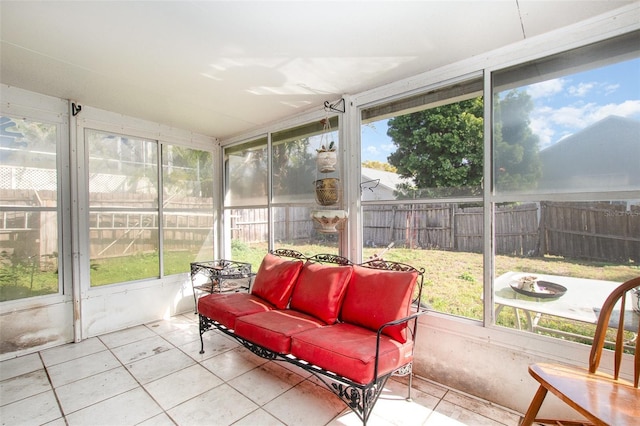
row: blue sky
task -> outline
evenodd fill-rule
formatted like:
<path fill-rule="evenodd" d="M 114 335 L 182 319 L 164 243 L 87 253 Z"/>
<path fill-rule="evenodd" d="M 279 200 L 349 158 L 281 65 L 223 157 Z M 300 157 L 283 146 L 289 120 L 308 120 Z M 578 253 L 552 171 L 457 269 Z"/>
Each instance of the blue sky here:
<path fill-rule="evenodd" d="M 531 117 L 531 128 L 539 138 L 541 150 L 576 132 L 610 115 L 616 115 L 630 118 L 640 121 L 640 58 L 604 67 L 573 74 L 531 85 L 526 87 L 534 102 L 535 107 Z M 362 126 L 362 161 L 375 160 L 387 163 L 387 156 L 395 150 L 395 146 L 387 135 L 387 119 Z"/>

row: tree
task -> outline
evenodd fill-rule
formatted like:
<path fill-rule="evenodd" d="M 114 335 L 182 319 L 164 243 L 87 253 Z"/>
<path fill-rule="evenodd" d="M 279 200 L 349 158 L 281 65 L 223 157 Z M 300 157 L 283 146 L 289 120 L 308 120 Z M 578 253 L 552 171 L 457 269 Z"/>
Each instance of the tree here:
<path fill-rule="evenodd" d="M 312 193 L 315 173 L 315 168 L 314 155 L 310 153 L 310 144 L 309 137 L 301 138 L 274 145 L 272 149 L 272 154 L 273 192 L 275 197 L 302 196 Z"/>
<path fill-rule="evenodd" d="M 461 189 L 479 194 L 483 170 L 483 97 L 475 98 L 395 117 L 389 120 L 388 134 L 398 148 L 388 159 L 390 164 L 396 167 L 401 177 L 413 179 L 415 188 L 410 188 L 406 185 L 402 188 L 398 188 L 401 197 L 417 196 L 422 197 L 438 194 L 442 196 L 453 195 Z"/>
<path fill-rule="evenodd" d="M 479 97 L 395 117 L 389 120 L 389 135 L 398 149 L 388 157 L 389 163 L 396 167 L 401 177 L 412 179 L 414 187 L 406 184 L 396 189 L 400 198 L 465 195 L 480 195 L 482 186 L 484 141 L 483 97 Z M 526 92 L 511 91 L 496 103 L 493 134 L 495 174 L 498 189 L 525 189 L 534 187 L 541 174 L 541 167 L 538 155 L 538 137 L 531 131 L 529 116 L 533 108 L 533 102 Z"/>
<path fill-rule="evenodd" d="M 494 174 L 497 188 L 504 190 L 526 189 L 535 188 L 542 174 L 541 164 L 538 153 L 539 149 L 538 143 L 539 139 L 531 130 L 529 116 L 534 106 L 530 96 L 524 91 L 513 90 L 508 92 L 503 99 L 498 101 L 494 119 Z"/>

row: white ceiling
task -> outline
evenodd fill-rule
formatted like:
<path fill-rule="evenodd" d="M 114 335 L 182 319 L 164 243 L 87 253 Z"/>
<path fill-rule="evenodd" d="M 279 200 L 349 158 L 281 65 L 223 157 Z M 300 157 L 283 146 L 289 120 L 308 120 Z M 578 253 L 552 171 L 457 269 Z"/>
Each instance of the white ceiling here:
<path fill-rule="evenodd" d="M 551 1 L 529 0 L 459 1 L 131 1 L 116 2 L 14 1 L 0 0 L 0 82 L 108 110 L 223 139 L 341 98 L 342 94 L 353 94 L 489 51 L 623 6 L 635 1 Z"/>

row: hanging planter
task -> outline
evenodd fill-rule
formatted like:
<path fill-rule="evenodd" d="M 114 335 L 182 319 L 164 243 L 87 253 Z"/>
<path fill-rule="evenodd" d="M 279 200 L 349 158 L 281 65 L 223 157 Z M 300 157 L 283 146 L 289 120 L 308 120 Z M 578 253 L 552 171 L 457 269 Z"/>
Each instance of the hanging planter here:
<path fill-rule="evenodd" d="M 316 161 L 318 169 L 321 173 L 327 173 L 335 171 L 335 166 L 337 163 L 337 154 L 335 149 L 335 145 L 332 140 L 328 145 L 329 146 L 322 145 L 320 149 L 317 149 L 317 156 Z"/>
<path fill-rule="evenodd" d="M 328 206 L 336 204 L 339 200 L 339 194 L 340 180 L 337 178 L 325 178 L 314 181 L 315 187 L 316 199 L 319 205 Z"/>
<path fill-rule="evenodd" d="M 320 210 L 318 211 L 312 211 L 311 216 L 313 221 L 316 226 L 317 231 L 321 233 L 338 233 L 348 216 L 346 212 L 342 210 Z"/>
<path fill-rule="evenodd" d="M 337 163 L 337 155 L 335 142 L 331 139 L 331 129 L 329 116 L 322 120 L 323 130 L 320 143 L 321 145 L 319 149 L 316 149 L 317 153 L 316 164 L 317 162 L 317 169 L 322 173 L 327 173 L 335 171 L 335 167 Z"/>

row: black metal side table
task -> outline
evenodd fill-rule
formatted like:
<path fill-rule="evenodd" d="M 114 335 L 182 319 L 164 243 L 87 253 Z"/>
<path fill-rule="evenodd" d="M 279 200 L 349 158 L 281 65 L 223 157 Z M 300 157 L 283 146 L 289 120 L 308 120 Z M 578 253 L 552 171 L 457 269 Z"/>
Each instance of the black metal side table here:
<path fill-rule="evenodd" d="M 198 293 L 222 293 L 248 291 L 250 287 L 252 279 L 254 275 L 251 271 L 251 264 L 247 263 L 222 259 L 210 261 L 198 262 L 190 262 L 191 281 L 193 289 L 195 309 L 197 314 L 197 305 Z M 198 275 L 204 276 L 206 280 L 202 283 L 195 283 Z"/>

